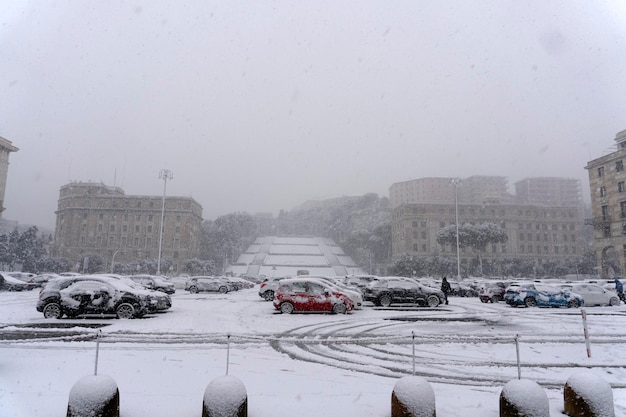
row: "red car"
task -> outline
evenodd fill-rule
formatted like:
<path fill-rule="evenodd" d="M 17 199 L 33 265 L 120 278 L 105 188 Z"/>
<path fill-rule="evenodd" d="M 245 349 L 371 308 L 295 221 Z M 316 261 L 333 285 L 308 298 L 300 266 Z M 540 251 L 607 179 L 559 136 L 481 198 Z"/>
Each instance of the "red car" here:
<path fill-rule="evenodd" d="M 280 281 L 276 290 L 273 302 L 274 307 L 282 313 L 305 312 L 324 312 L 337 314 L 346 313 L 353 310 L 353 304 L 347 296 L 321 280 L 310 278 L 289 278 Z"/>

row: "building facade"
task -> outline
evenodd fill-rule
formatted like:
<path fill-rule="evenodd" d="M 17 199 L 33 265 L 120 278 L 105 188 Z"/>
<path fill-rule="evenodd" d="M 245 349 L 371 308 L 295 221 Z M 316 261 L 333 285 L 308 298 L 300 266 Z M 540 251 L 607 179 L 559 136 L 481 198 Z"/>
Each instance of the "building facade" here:
<path fill-rule="evenodd" d="M 402 202 L 401 198 L 396 199 L 397 206 L 392 209 L 392 259 L 397 260 L 405 256 L 428 259 L 436 255 L 456 257 L 456 245 L 441 245 L 437 243 L 437 232 L 443 228 L 457 224 L 456 217 L 459 225 L 493 223 L 500 226 L 509 238 L 506 243 L 489 245 L 481 256 L 484 261 L 490 262 L 515 259 L 530 262 L 539 270 L 542 266 L 565 262 L 582 255 L 589 249 L 584 237 L 584 225 L 582 213 L 582 200 L 573 205 L 555 204 L 517 204 L 517 196 L 507 193 L 505 177 L 490 177 L 476 176 L 461 180 L 457 188 L 457 196 L 455 204 L 454 187 L 450 178 L 437 178 L 441 191 L 429 199 L 426 194 L 416 202 Z M 470 271 L 469 264 L 479 256 L 471 247 L 461 248 L 459 256 L 463 273 Z M 540 201 L 532 188 L 527 193 L 528 201 Z M 574 190 L 580 190 L 580 182 L 571 179 Z M 415 183 L 428 183 L 432 179 L 424 179 Z M 411 198 L 410 193 L 404 192 L 404 198 Z M 560 181 L 550 182 L 562 186 Z M 534 183 L 533 179 L 528 179 L 527 183 Z M 567 185 L 571 181 L 565 178 Z"/>
<path fill-rule="evenodd" d="M 514 184 L 516 198 L 518 204 L 523 204 L 545 206 L 569 206 L 582 207 L 583 204 L 580 180 L 575 179 L 554 177 L 535 177 L 523 179 Z"/>
<path fill-rule="evenodd" d="M 623 168 L 626 160 L 626 129 L 616 134 L 615 140 L 617 147 L 615 151 L 589 162 L 585 168 L 588 172 L 590 188 L 592 209 L 592 218 L 586 219 L 586 223 L 594 226 L 594 243 L 597 261 L 603 275 L 610 276 L 614 274 L 623 276 L 626 269 L 626 173 Z"/>
<path fill-rule="evenodd" d="M 6 187 L 8 171 L 9 161 L 9 156 L 11 152 L 17 152 L 19 149 L 13 145 L 9 140 L 0 137 L 0 215 L 5 210 L 4 199 Z"/>
<path fill-rule="evenodd" d="M 52 250 L 52 257 L 65 257 L 76 262 L 89 255 L 100 255 L 107 266 L 114 262 L 126 262 L 158 258 L 162 213 L 164 221 L 161 249 L 162 258 L 168 257 L 172 259 L 176 271 L 180 262 L 198 257 L 200 242 L 202 215 L 202 206 L 192 198 L 182 197 L 166 197 L 163 211 L 163 196 L 128 196 L 120 187 L 111 187 L 100 183 L 78 182 L 61 186 L 56 217 L 56 230 Z"/>
<path fill-rule="evenodd" d="M 490 262 L 507 259 L 520 259 L 530 261 L 538 267 L 548 263 L 565 261 L 583 254 L 586 247 L 585 242 L 581 239 L 583 223 L 577 207 L 554 207 L 519 205 L 476 205 L 458 204 L 458 224 L 478 224 L 489 222 L 500 226 L 507 233 L 508 242 L 489 245 L 482 255 L 483 260 Z M 392 219 L 392 256 L 396 260 L 405 255 L 427 259 L 437 254 L 456 258 L 456 245 L 438 245 L 436 233 L 444 227 L 456 224 L 456 208 L 454 204 L 405 204 L 393 210 Z M 477 257 L 477 253 L 471 248 L 460 248 L 461 270 L 467 272 L 469 263 Z"/>

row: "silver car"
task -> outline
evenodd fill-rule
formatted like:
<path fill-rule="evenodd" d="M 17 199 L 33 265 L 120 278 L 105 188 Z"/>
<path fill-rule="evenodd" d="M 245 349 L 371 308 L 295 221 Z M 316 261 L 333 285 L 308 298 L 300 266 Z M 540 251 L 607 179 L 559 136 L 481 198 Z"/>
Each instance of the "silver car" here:
<path fill-rule="evenodd" d="M 208 292 L 223 293 L 221 294 L 227 293 L 231 291 L 231 287 L 228 282 L 216 277 L 206 276 L 195 276 L 197 277 L 192 277 L 187 281 L 185 286 L 185 290 L 191 293 Z"/>

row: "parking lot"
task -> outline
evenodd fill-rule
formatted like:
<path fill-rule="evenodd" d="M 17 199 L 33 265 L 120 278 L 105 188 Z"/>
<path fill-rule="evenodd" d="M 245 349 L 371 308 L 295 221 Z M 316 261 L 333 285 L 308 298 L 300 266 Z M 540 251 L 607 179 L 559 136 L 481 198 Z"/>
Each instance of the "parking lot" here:
<path fill-rule="evenodd" d="M 124 416 L 198 415 L 202 392 L 212 377 L 224 374 L 228 349 L 230 371 L 247 384 L 254 416 L 291 415 L 284 406 L 302 408 L 300 415 L 317 415 L 329 396 L 345 415 L 387 415 L 391 389 L 398 378 L 415 373 L 431 381 L 438 397 L 456 396 L 456 402 L 438 401 L 438 416 L 458 416 L 458 406 L 481 409 L 480 416 L 498 416 L 497 397 L 502 386 L 521 372 L 523 378 L 532 379 L 546 389 L 554 416 L 562 405 L 561 389 L 568 376 L 584 367 L 598 371 L 613 386 L 617 416 L 626 409 L 626 305 L 586 308 L 590 339 L 591 357 L 587 357 L 581 309 L 510 307 L 503 303 L 481 303 L 478 298 L 451 297 L 450 304 L 432 308 L 405 305 L 382 308 L 369 304 L 348 314 L 281 314 L 257 295 L 258 287 L 225 294 L 189 294 L 179 289 L 172 297 L 172 308 L 167 312 L 130 320 L 103 318 L 45 320 L 34 308 L 37 292 L 0 292 L 0 347 L 2 351 L 0 398 L 17 409 L 15 416 L 49 416 L 62 414 L 67 404 L 67 394 L 76 380 L 92 372 L 96 337 L 100 337 L 100 371 L 115 377 L 120 387 Z M 521 367 L 517 367 L 516 338 L 519 344 Z M 331 409 L 322 414 L 334 415 Z"/>

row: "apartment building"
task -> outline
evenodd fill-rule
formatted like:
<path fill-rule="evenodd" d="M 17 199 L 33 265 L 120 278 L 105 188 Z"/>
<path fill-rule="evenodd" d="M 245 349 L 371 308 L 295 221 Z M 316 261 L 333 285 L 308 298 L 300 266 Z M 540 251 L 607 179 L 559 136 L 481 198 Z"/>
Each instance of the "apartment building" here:
<path fill-rule="evenodd" d="M 4 201 L 8 171 L 9 161 L 9 156 L 11 152 L 16 152 L 20 149 L 12 145 L 12 142 L 4 138 L 0 137 L 0 215 L 5 210 Z"/>
<path fill-rule="evenodd" d="M 56 217 L 56 230 L 52 250 L 52 257 L 66 257 L 76 262 L 84 256 L 89 254 L 101 256 L 107 265 L 113 262 L 126 262 L 145 259 L 158 259 L 162 212 L 164 221 L 161 249 L 161 256 L 173 259 L 176 269 L 178 263 L 198 256 L 200 242 L 202 215 L 202 206 L 191 197 L 165 197 L 165 207 L 163 211 L 163 196 L 142 196 L 126 195 L 121 188 L 108 186 L 101 183 L 75 182 L 61 186 Z"/>
<path fill-rule="evenodd" d="M 588 162 L 585 168 L 588 172 L 590 188 L 592 209 L 592 218 L 586 219 L 586 223 L 594 226 L 594 243 L 596 255 L 602 274 L 606 276 L 618 275 L 623 276 L 626 269 L 626 173 L 624 169 L 624 161 L 626 161 L 626 129 L 616 134 L 615 140 L 616 144 L 616 150 L 608 154 Z"/>
<path fill-rule="evenodd" d="M 507 192 L 507 181 L 505 177 L 476 176 L 461 180 L 456 187 L 458 195 L 455 203 L 455 187 L 450 178 L 437 178 L 441 194 L 436 187 L 429 187 L 425 184 L 433 185 L 432 178 L 410 181 L 423 190 L 430 189 L 433 194 L 424 193 L 417 199 L 417 193 L 409 194 L 410 187 L 399 188 L 395 183 L 389 190 L 396 190 L 395 206 L 392 210 L 392 258 L 396 260 L 406 255 L 426 259 L 438 254 L 456 257 L 456 246 L 437 244 L 437 232 L 447 226 L 455 225 L 457 214 L 459 224 L 469 223 L 478 224 L 488 222 L 497 224 L 506 232 L 508 239 L 507 243 L 490 245 L 482 256 L 485 261 L 512 259 L 528 260 L 538 267 L 548 263 L 563 262 L 581 255 L 586 251 L 588 246 L 583 237 L 582 199 L 571 205 L 572 200 L 541 200 L 533 188 L 526 191 L 526 198 L 520 201 L 542 201 L 542 204 L 519 204 L 517 196 Z M 568 184 L 575 190 L 580 190 L 579 180 L 564 179 L 544 182 L 541 192 L 550 185 L 561 188 Z M 478 255 L 470 248 L 460 248 L 461 270 L 468 271 L 468 265 Z M 526 184 L 535 184 L 534 179 L 527 179 Z"/>

